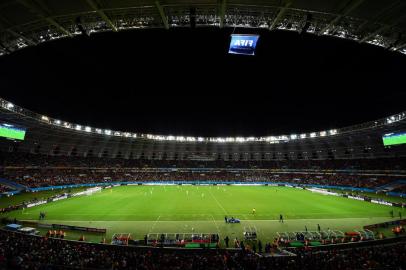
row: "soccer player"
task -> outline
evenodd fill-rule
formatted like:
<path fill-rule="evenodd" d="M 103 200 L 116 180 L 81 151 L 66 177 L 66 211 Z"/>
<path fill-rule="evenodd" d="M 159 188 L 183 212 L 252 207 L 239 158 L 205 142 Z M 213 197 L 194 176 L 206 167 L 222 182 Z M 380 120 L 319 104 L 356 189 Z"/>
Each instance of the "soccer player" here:
<path fill-rule="evenodd" d="M 279 222 L 280 222 L 284 223 L 283 216 L 281 213 L 280 216 Z"/>
<path fill-rule="evenodd" d="M 321 228 L 319 224 L 317 224 L 318 232 L 322 231 L 321 230 Z"/>
<path fill-rule="evenodd" d="M 254 207 L 252 210 L 252 214 L 255 214 L 256 213 L 256 209 Z"/>
<path fill-rule="evenodd" d="M 394 218 L 394 213 L 392 209 L 390 212 L 391 217 Z"/>

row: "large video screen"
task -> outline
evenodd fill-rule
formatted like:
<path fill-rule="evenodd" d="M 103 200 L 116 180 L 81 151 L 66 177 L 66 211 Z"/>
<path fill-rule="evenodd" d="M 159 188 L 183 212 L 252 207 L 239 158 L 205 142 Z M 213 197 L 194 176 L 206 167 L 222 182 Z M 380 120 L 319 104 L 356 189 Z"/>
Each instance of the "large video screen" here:
<path fill-rule="evenodd" d="M 406 144 L 406 132 L 402 133 L 395 133 L 387 134 L 383 136 L 383 140 L 384 146 Z"/>
<path fill-rule="evenodd" d="M 255 55 L 255 50 L 259 36 L 260 35 L 238 35 L 235 34 L 231 35 L 231 40 L 229 49 L 229 53 L 232 54 L 253 55 Z"/>
<path fill-rule="evenodd" d="M 4 123 L 0 123 L 0 137 L 11 139 L 20 140 L 24 140 L 26 132 L 26 130 L 22 128 L 14 126 L 14 125 Z"/>

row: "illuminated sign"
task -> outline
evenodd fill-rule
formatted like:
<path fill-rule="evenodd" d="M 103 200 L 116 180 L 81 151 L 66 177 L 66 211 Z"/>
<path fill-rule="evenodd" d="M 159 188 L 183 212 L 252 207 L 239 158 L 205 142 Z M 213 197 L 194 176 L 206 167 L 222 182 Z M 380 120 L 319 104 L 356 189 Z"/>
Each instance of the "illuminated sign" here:
<path fill-rule="evenodd" d="M 260 35 L 233 35 L 235 34 L 231 35 L 231 40 L 229 49 L 229 53 L 232 54 L 254 55 L 255 55 L 255 50 L 259 36 Z"/>

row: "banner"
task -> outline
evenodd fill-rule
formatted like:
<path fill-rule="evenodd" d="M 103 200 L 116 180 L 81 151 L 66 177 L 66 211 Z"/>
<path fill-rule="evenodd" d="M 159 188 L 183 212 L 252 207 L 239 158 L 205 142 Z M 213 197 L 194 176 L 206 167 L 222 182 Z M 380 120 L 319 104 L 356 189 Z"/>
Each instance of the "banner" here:
<path fill-rule="evenodd" d="M 89 227 L 85 227 L 68 225 L 56 224 L 52 224 L 52 229 L 58 229 L 71 230 L 82 231 L 100 233 L 106 233 L 107 230 L 105 229 L 93 228 Z"/>

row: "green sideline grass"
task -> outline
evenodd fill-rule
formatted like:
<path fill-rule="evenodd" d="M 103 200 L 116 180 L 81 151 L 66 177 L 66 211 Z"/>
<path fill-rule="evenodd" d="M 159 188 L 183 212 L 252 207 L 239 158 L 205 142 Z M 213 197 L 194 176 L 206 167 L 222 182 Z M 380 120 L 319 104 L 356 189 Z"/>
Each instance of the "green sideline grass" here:
<path fill-rule="evenodd" d="M 4 208 L 10 205 L 14 205 L 22 203 L 22 202 L 31 200 L 35 198 L 40 199 L 44 199 L 52 196 L 57 194 L 61 194 L 65 192 L 71 191 L 76 192 L 87 189 L 83 187 L 80 188 L 64 189 L 49 190 L 49 191 L 34 192 L 24 193 L 8 197 L 0 197 L 0 208 Z"/>
<path fill-rule="evenodd" d="M 354 192 L 352 193 L 356 193 L 360 195 L 367 196 L 373 198 L 382 199 L 390 202 L 397 203 L 406 203 L 406 197 L 401 197 L 389 196 L 385 194 L 380 193 L 380 194 L 373 193 L 369 192 Z M 353 192 L 350 190 L 346 190 L 332 189 L 328 189 L 330 190 L 338 193 L 342 193 Z"/>
<path fill-rule="evenodd" d="M 388 212 L 393 209 L 397 215 L 400 210 L 405 217 L 406 211 L 402 209 L 339 197 L 322 195 L 303 190 L 284 187 L 243 186 L 124 186 L 110 189 L 88 196 L 83 196 L 59 201 L 48 204 L 9 213 L 8 217 L 24 220 L 38 220 L 39 211 L 47 212 L 47 216 L 44 222 L 103 228 L 108 230 L 107 239 L 114 233 L 132 233 L 137 239 L 148 233 L 174 233 L 191 232 L 220 233 L 221 237 L 241 238 L 245 227 L 251 226 L 256 228 L 261 239 L 268 241 L 274 237 L 276 232 L 300 230 L 304 230 L 305 225 L 311 230 L 316 230 L 318 223 L 324 229 L 338 229 L 344 231 L 348 230 L 359 229 L 364 225 L 391 220 Z M 225 224 L 224 219 L 225 215 L 241 219 L 242 224 Z M 283 224 L 278 221 L 280 213 L 286 218 Z M 96 235 L 92 240 L 99 241 L 101 237 Z M 252 208 L 256 208 L 256 214 L 252 213 Z"/>

